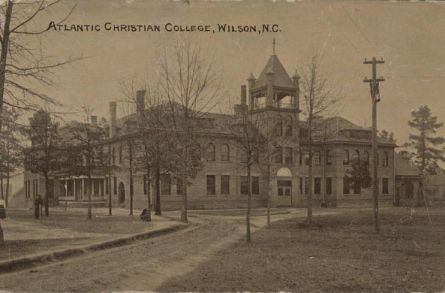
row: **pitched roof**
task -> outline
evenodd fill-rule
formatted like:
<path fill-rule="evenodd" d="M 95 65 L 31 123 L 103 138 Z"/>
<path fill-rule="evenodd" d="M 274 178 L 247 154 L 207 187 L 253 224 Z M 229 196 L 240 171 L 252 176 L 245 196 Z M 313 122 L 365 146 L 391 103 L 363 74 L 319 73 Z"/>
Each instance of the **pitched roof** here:
<path fill-rule="evenodd" d="M 314 123 L 321 123 L 321 127 L 317 127 L 315 135 L 317 140 L 322 140 L 333 143 L 337 142 L 364 143 L 368 144 L 371 143 L 371 129 L 359 126 L 348 120 L 344 118 L 339 116 L 334 116 L 336 117 L 322 118 Z M 395 145 L 394 141 L 384 138 L 378 137 L 378 143 L 381 144 L 396 146 Z M 307 127 L 307 122 L 301 121 L 300 124 L 301 127 Z"/>
<path fill-rule="evenodd" d="M 292 81 L 278 57 L 274 53 L 269 59 L 261 73 L 255 83 L 256 88 L 264 86 L 267 84 L 267 73 L 273 73 L 273 85 L 280 87 L 291 88 L 296 88 Z"/>

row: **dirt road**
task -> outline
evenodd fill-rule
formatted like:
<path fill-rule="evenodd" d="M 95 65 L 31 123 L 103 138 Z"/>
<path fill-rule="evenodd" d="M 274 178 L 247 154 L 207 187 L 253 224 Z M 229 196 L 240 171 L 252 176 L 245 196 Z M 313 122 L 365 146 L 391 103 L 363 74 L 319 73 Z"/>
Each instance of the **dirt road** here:
<path fill-rule="evenodd" d="M 211 257 L 214 253 L 243 238 L 245 230 L 244 217 L 229 217 L 199 216 L 191 218 L 191 223 L 189 228 L 172 234 L 137 242 L 131 245 L 98 252 L 62 262 L 58 262 L 24 271 L 0 275 L 0 290 L 36 292 L 46 292 L 53 291 L 57 292 L 114 291 L 134 290 L 149 291 L 155 290 L 165 281 L 171 277 L 186 274 Z M 259 228 L 265 225 L 265 217 L 254 217 L 252 224 L 254 228 Z M 293 216 L 288 214 L 274 216 L 275 220 Z"/>

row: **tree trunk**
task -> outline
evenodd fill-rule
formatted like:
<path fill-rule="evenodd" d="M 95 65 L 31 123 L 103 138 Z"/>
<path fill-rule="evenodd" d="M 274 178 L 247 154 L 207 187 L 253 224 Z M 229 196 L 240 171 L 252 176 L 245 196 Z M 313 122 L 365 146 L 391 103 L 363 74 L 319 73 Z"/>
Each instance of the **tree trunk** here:
<path fill-rule="evenodd" d="M 4 199 L 4 188 L 3 173 L 4 172 L 0 171 L 0 198 L 3 199 Z"/>
<path fill-rule="evenodd" d="M 147 211 L 148 209 L 147 221 L 151 221 L 151 187 L 150 172 L 151 174 L 150 166 L 148 163 L 146 167 L 147 178 L 145 184 L 146 184 L 147 194 Z"/>
<path fill-rule="evenodd" d="M 160 193 L 160 170 L 158 166 L 156 168 L 156 178 L 155 176 L 156 183 L 155 181 L 156 189 L 156 197 L 155 210 L 155 214 L 157 215 L 161 215 L 161 210 Z"/>
<path fill-rule="evenodd" d="M 8 207 L 9 203 L 9 195 L 10 177 L 10 164 L 8 159 L 6 174 L 6 183 L 5 200 L 5 207 Z M 9 150 L 8 151 L 9 153 Z"/>
<path fill-rule="evenodd" d="M 188 219 L 187 200 L 187 191 L 186 176 L 184 176 L 182 177 L 183 191 L 183 200 L 181 212 L 181 221 L 185 223 L 188 223 Z"/>
<path fill-rule="evenodd" d="M 270 155 L 268 160 L 269 160 L 267 168 L 268 180 L 268 188 L 267 205 L 267 224 L 269 227 L 271 222 L 270 207 L 270 197 L 272 193 L 271 184 L 271 174 L 270 159 Z"/>
<path fill-rule="evenodd" d="M 44 198 L 45 216 L 48 217 L 49 217 L 49 178 L 48 174 L 46 174 L 44 175 L 45 179 L 45 194 Z"/>
<path fill-rule="evenodd" d="M 8 0 L 7 2 L 4 22 L 4 26 L 1 45 L 0 66 L 0 131 L 2 128 L 2 120 L 4 95 L 6 78 L 6 69 L 7 59 L 9 51 L 10 24 L 12 16 L 13 3 L 12 0 Z"/>
<path fill-rule="evenodd" d="M 109 156 L 108 157 L 108 192 L 109 190 L 108 197 L 108 215 L 111 216 L 112 214 L 112 186 L 111 182 L 112 178 L 111 163 L 111 144 L 109 144 L 108 147 L 109 147 L 108 152 Z"/>
<path fill-rule="evenodd" d="M 308 183 L 307 206 L 307 218 L 306 220 L 308 224 L 312 224 L 312 183 L 313 179 L 312 160 L 312 121 L 312 117 L 310 117 L 308 123 L 308 136 L 309 140 L 308 147 Z"/>
<path fill-rule="evenodd" d="M 247 174 L 248 194 L 247 202 L 246 221 L 246 240 L 249 244 L 251 241 L 251 234 L 250 223 L 251 195 L 252 191 L 251 190 L 251 169 L 250 162 L 247 167 Z"/>
<path fill-rule="evenodd" d="M 133 214 L 133 198 L 134 194 L 133 177 L 133 157 L 132 144 L 130 141 L 128 146 L 129 148 L 129 167 L 130 185 L 130 211 L 129 215 L 132 216 Z"/>
<path fill-rule="evenodd" d="M 185 144 L 183 155 L 184 159 L 184 164 L 183 169 L 184 167 L 183 173 L 181 177 L 183 190 L 181 213 L 181 221 L 185 223 L 188 223 L 187 207 L 187 175 L 186 175 L 188 172 L 187 167 L 189 162 L 188 161 L 188 146 L 189 141 L 187 140 Z"/>
<path fill-rule="evenodd" d="M 1 224 L 1 219 L 0 222 L 0 246 L 4 244 L 4 237 L 3 230 Z"/>

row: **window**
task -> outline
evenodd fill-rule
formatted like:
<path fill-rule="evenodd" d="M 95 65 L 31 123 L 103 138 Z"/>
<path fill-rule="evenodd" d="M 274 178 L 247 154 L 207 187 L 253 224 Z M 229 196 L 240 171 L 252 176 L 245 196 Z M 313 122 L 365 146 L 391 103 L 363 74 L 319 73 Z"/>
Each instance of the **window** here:
<path fill-rule="evenodd" d="M 116 160 L 115 155 L 115 149 L 113 146 L 112 151 L 112 155 L 111 153 L 112 157 L 112 164 L 115 164 L 115 158 Z"/>
<path fill-rule="evenodd" d="M 118 150 L 119 154 L 119 163 L 122 163 L 123 151 L 123 147 L 124 146 L 120 145 Z"/>
<path fill-rule="evenodd" d="M 319 151 L 315 151 L 313 154 L 313 161 L 315 166 L 320 166 L 320 153 Z"/>
<path fill-rule="evenodd" d="M 293 135 L 293 129 L 292 118 L 290 118 L 288 122 L 287 120 L 285 131 L 285 136 L 290 137 Z"/>
<path fill-rule="evenodd" d="M 291 196 L 292 181 L 288 180 L 278 180 L 277 183 L 278 191 L 278 195 L 281 196 Z"/>
<path fill-rule="evenodd" d="M 259 195 L 259 177 L 257 176 L 252 176 L 251 178 L 252 190 L 252 194 L 257 195 Z"/>
<path fill-rule="evenodd" d="M 183 195 L 184 191 L 184 186 L 182 178 L 179 178 L 179 176 L 176 180 L 176 194 L 179 195 Z"/>
<path fill-rule="evenodd" d="M 328 177 L 327 176 L 325 183 L 326 194 L 329 195 L 333 194 L 332 193 L 332 178 Z"/>
<path fill-rule="evenodd" d="M 214 144 L 210 143 L 211 144 L 208 144 L 206 151 L 206 160 L 209 161 L 215 161 L 215 148 Z"/>
<path fill-rule="evenodd" d="M 258 163 L 259 161 L 259 153 L 257 149 L 253 149 L 255 150 L 252 150 L 252 156 L 253 162 Z"/>
<path fill-rule="evenodd" d="M 291 147 L 287 147 L 285 148 L 284 149 L 284 159 L 286 164 L 293 164 L 293 149 Z"/>
<path fill-rule="evenodd" d="M 252 194 L 257 195 L 259 194 L 259 177 L 257 176 L 251 176 L 251 188 Z M 248 194 L 248 177 L 246 176 L 241 176 L 241 194 L 246 195 Z"/>
<path fill-rule="evenodd" d="M 368 151 L 364 151 L 364 161 L 367 162 L 365 163 L 369 165 L 369 152 Z"/>
<path fill-rule="evenodd" d="M 382 194 L 388 194 L 389 192 L 389 182 L 388 178 L 382 178 Z"/>
<path fill-rule="evenodd" d="M 299 154 L 299 164 L 301 167 L 303 160 L 303 151 L 300 151 Z"/>
<path fill-rule="evenodd" d="M 300 128 L 300 132 L 299 135 L 300 133 L 300 138 L 304 140 L 305 139 L 308 137 L 308 129 L 304 128 Z"/>
<path fill-rule="evenodd" d="M 165 175 L 161 175 L 160 181 L 161 185 L 161 194 L 164 195 L 171 195 L 171 179 L 170 175 L 166 174 Z"/>
<path fill-rule="evenodd" d="M 360 160 L 360 154 L 359 150 L 355 150 L 352 155 L 352 161 Z"/>
<path fill-rule="evenodd" d="M 221 147 L 221 161 L 229 161 L 230 159 L 230 149 L 228 144 L 222 144 Z"/>
<path fill-rule="evenodd" d="M 222 175 L 221 178 L 221 194 L 230 194 L 230 176 L 228 175 Z"/>
<path fill-rule="evenodd" d="M 304 155 L 304 161 L 306 166 L 309 166 L 309 154 L 305 152 Z"/>
<path fill-rule="evenodd" d="M 349 150 L 344 150 L 344 154 L 343 163 L 344 165 L 348 165 L 349 163 Z"/>
<path fill-rule="evenodd" d="M 330 150 L 326 150 L 325 153 L 325 161 L 326 165 L 332 165 L 332 162 L 330 154 Z"/>
<path fill-rule="evenodd" d="M 383 167 L 388 167 L 389 163 L 389 156 L 387 151 L 386 150 L 383 154 L 383 159 L 382 163 Z"/>
<path fill-rule="evenodd" d="M 240 184 L 241 190 L 241 194 L 246 195 L 248 194 L 248 180 L 247 176 L 241 176 L 241 180 Z"/>
<path fill-rule="evenodd" d="M 115 175 L 113 178 L 113 192 L 115 196 L 117 193 L 117 178 Z"/>
<path fill-rule="evenodd" d="M 309 178 L 307 177 L 305 177 L 304 182 L 304 193 L 307 195 L 309 192 Z"/>
<path fill-rule="evenodd" d="M 303 179 L 301 176 L 299 179 L 299 188 L 300 194 L 303 194 Z"/>
<path fill-rule="evenodd" d="M 315 178 L 314 179 L 314 194 L 319 195 L 321 192 L 321 178 L 317 177 Z"/>
<path fill-rule="evenodd" d="M 215 195 L 216 193 L 215 179 L 215 175 L 207 175 L 207 194 L 210 195 Z"/>
<path fill-rule="evenodd" d="M 240 149 L 240 160 L 242 163 L 246 163 L 248 158 L 247 159 L 248 155 L 247 157 L 247 151 L 244 149 Z"/>
<path fill-rule="evenodd" d="M 197 145 L 194 145 L 192 152 L 192 159 L 196 161 L 200 161 L 201 159 L 201 146 L 199 144 L 195 144 Z"/>
<path fill-rule="evenodd" d="M 343 179 L 343 194 L 350 194 L 350 182 L 349 178 L 345 177 Z"/>
<path fill-rule="evenodd" d="M 276 136 L 283 136 L 283 124 L 280 120 L 279 122 L 277 122 L 275 126 L 275 130 L 274 132 Z"/>
<path fill-rule="evenodd" d="M 283 160 L 283 148 L 281 147 L 276 147 L 275 150 L 275 163 L 280 164 L 282 164 Z"/>

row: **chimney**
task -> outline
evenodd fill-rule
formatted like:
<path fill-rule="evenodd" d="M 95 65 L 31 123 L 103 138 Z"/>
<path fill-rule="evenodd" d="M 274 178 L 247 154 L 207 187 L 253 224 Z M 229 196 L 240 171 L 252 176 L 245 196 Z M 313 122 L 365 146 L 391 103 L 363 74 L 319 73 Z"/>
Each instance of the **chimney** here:
<path fill-rule="evenodd" d="M 235 115 L 240 116 L 246 113 L 247 111 L 247 94 L 246 85 L 241 85 L 241 104 L 236 104 L 234 107 L 234 109 Z"/>
<path fill-rule="evenodd" d="M 142 113 L 145 109 L 145 95 L 146 91 L 144 90 L 138 90 L 136 93 L 136 105 L 137 113 Z"/>
<path fill-rule="evenodd" d="M 241 85 L 241 105 L 246 105 L 247 103 L 247 98 L 246 85 Z"/>
<path fill-rule="evenodd" d="M 110 130 L 109 135 L 110 133 L 110 138 L 113 138 L 116 134 L 116 127 L 117 121 L 116 123 L 117 109 L 117 105 L 115 101 L 112 102 L 111 101 L 109 105 L 110 109 Z"/>
<path fill-rule="evenodd" d="M 98 122 L 97 118 L 98 117 L 93 115 L 89 118 L 91 119 L 91 124 L 96 126 L 97 124 L 97 120 Z"/>

